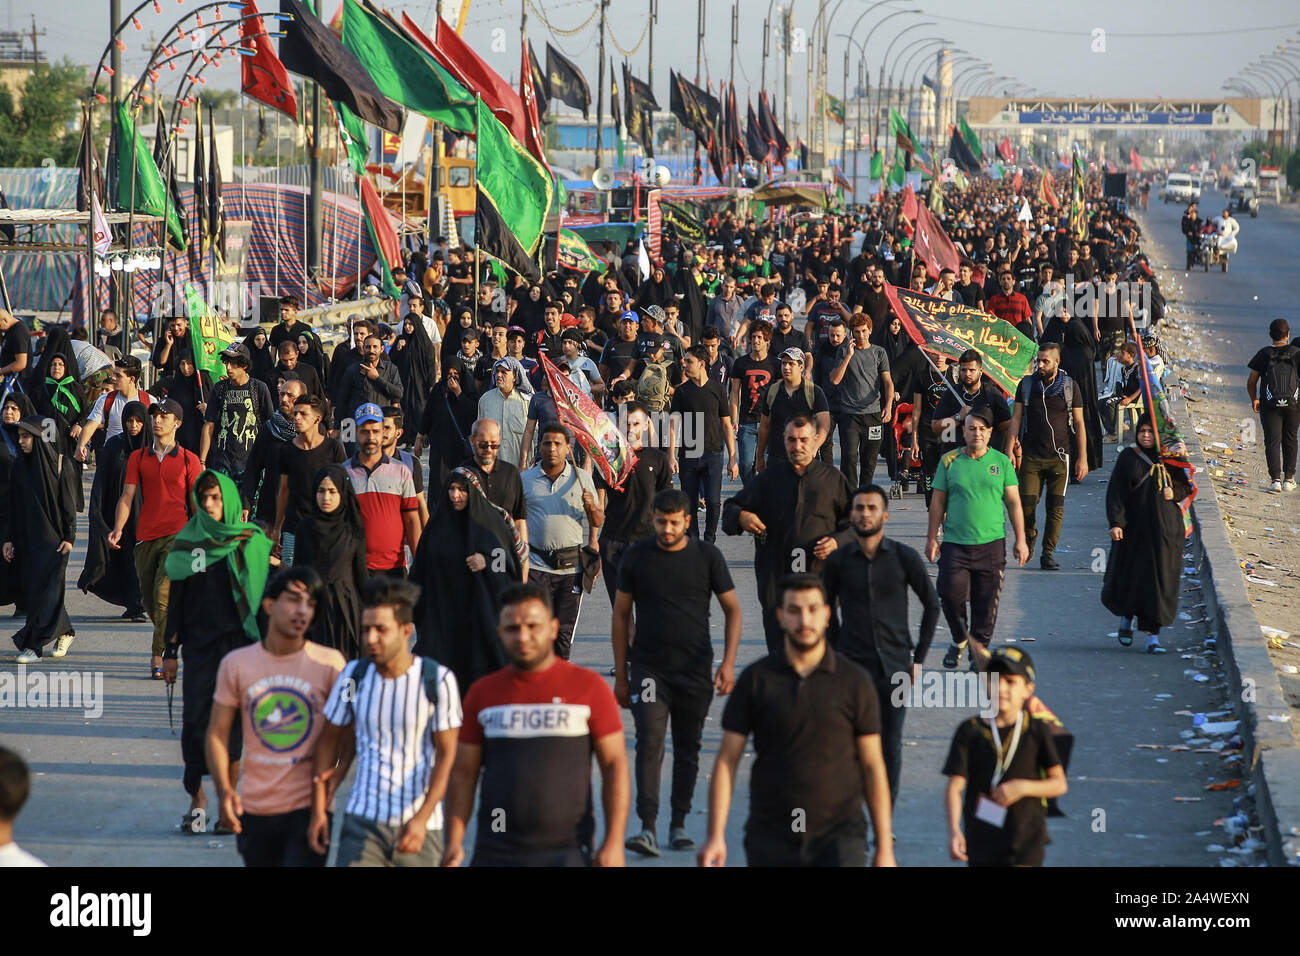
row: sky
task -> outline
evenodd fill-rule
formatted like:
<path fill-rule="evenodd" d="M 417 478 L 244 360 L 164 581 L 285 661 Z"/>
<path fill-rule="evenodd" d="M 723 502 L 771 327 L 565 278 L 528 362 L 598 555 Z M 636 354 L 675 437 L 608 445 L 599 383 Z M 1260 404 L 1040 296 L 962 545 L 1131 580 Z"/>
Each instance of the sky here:
<path fill-rule="evenodd" d="M 1300 65 L 1300 6 L 1293 0 L 1145 0 L 1093 0 L 1083 5 L 1051 0 L 889 0 L 867 13 L 874 0 L 825 0 L 831 38 L 827 59 L 831 93 L 840 96 L 847 33 L 857 20 L 859 43 L 873 33 L 865 49 L 872 84 L 878 80 L 881 59 L 893 44 L 889 64 L 913 63 L 908 76 L 929 56 L 921 39 L 948 40 L 959 49 L 1042 94 L 1131 98 L 1220 98 L 1222 82 L 1289 39 Z M 658 23 L 654 30 L 654 86 L 660 104 L 667 107 L 669 68 L 694 76 L 697 4 L 706 3 L 702 75 L 715 81 L 727 78 L 730 68 L 731 4 L 722 0 L 658 0 Z M 0 0 L 0 23 L 6 29 L 29 31 L 35 14 L 39 47 L 52 58 L 94 64 L 109 38 L 108 0 Z M 528 34 L 543 61 L 548 40 L 583 68 L 595 98 L 597 75 L 597 0 L 522 0 L 529 5 Z M 521 0 L 468 0 L 465 36 L 493 67 L 510 79 L 518 78 Z M 634 73 L 644 78 L 649 58 L 647 22 L 651 0 L 609 0 L 606 55 L 621 61 L 625 52 Z M 734 67 L 738 93 L 756 96 L 760 87 L 764 17 L 790 0 L 739 0 L 739 36 Z M 161 16 L 148 4 L 139 16 L 143 30 L 126 29 L 125 72 L 137 73 L 147 59 L 147 40 L 203 0 L 161 0 Z M 791 56 L 793 113 L 803 114 L 808 57 L 806 43 Z M 793 0 L 793 27 L 806 38 L 813 34 L 820 0 Z M 422 25 L 432 25 L 436 0 L 387 4 L 391 13 L 405 12 Z M 767 62 L 767 90 L 780 97 L 782 64 L 777 37 L 773 37 Z M 238 65 L 224 64 L 207 72 L 208 89 L 237 88 Z M 450 18 L 460 6 L 459 0 L 444 0 L 444 15 Z M 260 9 L 276 10 L 279 0 L 261 0 Z M 915 11 L 897 14 L 873 32 L 874 26 L 893 11 Z M 339 0 L 321 0 L 331 17 Z M 1300 95 L 1299 79 L 1289 85 L 1291 96 Z M 858 55 L 855 48 L 850 75 L 856 74 Z M 125 13 L 135 4 L 121 0 Z"/>

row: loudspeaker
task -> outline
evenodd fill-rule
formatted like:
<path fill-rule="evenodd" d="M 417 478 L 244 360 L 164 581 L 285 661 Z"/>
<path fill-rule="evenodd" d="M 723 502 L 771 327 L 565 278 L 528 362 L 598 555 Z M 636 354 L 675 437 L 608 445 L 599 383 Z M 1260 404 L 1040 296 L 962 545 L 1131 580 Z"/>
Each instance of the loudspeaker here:
<path fill-rule="evenodd" d="M 1127 174 L 1123 172 L 1116 173 L 1104 173 L 1103 195 L 1108 198 L 1125 198 L 1127 194 L 1127 188 L 1126 184 Z"/>
<path fill-rule="evenodd" d="M 264 325 L 278 323 L 280 319 L 280 302 L 278 297 L 272 296 L 258 296 L 257 310 L 252 318 L 256 323 Z"/>
<path fill-rule="evenodd" d="M 626 208 L 630 209 L 633 203 L 634 193 L 633 189 L 625 187 L 620 187 L 609 190 L 609 206 L 611 210 L 615 209 Z"/>

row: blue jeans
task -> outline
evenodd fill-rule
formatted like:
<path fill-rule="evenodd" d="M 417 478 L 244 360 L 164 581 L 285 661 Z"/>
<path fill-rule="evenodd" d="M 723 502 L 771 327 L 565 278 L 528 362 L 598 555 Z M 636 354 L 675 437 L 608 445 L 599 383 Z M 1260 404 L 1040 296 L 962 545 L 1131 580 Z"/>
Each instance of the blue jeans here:
<path fill-rule="evenodd" d="M 746 483 L 753 474 L 757 447 L 758 423 L 739 425 L 737 440 L 740 474 L 741 481 Z"/>
<path fill-rule="evenodd" d="M 691 517 L 695 518 L 699 497 L 703 491 L 706 508 L 706 525 L 704 539 L 711 542 L 715 540 L 719 520 L 722 477 L 722 452 L 715 452 L 696 457 L 688 457 L 679 453 L 679 476 L 682 490 L 691 501 Z M 692 520 L 687 533 L 699 538 L 698 520 Z"/>

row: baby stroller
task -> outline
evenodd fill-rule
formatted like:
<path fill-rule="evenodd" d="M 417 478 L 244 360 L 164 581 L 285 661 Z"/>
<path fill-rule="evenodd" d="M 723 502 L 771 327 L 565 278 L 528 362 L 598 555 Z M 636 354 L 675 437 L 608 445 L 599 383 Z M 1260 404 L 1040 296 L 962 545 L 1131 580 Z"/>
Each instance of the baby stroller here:
<path fill-rule="evenodd" d="M 895 409 L 892 422 L 894 440 L 895 460 L 891 463 L 894 482 L 891 489 L 891 498 L 901 499 L 913 483 L 918 491 L 923 491 L 924 474 L 921 457 L 912 455 L 912 403 L 900 403 Z"/>

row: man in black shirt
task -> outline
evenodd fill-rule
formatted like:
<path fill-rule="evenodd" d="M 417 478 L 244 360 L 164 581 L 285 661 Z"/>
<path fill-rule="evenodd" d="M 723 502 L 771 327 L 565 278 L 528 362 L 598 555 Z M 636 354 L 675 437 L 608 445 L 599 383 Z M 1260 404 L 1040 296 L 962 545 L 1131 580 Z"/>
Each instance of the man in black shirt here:
<path fill-rule="evenodd" d="M 611 336 L 605 344 L 598 363 L 599 370 L 608 395 L 614 383 L 622 380 L 636 378 L 640 365 L 640 345 L 637 340 L 639 329 L 639 317 L 636 312 L 630 310 L 620 314 L 616 336 Z"/>
<path fill-rule="evenodd" d="M 291 376 L 305 383 L 309 395 L 325 397 L 319 374 L 315 368 L 304 361 L 295 341 L 283 341 L 276 350 L 280 360 L 273 370 L 277 385 Z"/>
<path fill-rule="evenodd" d="M 786 423 L 784 438 L 787 457 L 755 475 L 740 493 L 726 502 L 723 532 L 732 535 L 748 532 L 755 536 L 754 568 L 769 653 L 778 654 L 782 645 L 782 632 L 775 613 L 777 601 L 776 582 L 789 572 L 820 571 L 823 562 L 836 548 L 853 540 L 848 524 L 851 491 L 841 471 L 814 458 L 816 430 L 809 418 L 800 414 Z"/>
<path fill-rule="evenodd" d="M 243 480 L 252 449 L 261 427 L 274 413 L 276 408 L 267 385 L 260 380 L 249 377 L 251 361 L 247 346 L 237 341 L 220 354 L 227 376 L 216 383 L 208 399 L 200 445 L 200 463 L 232 478 L 237 484 Z"/>
<path fill-rule="evenodd" d="M 883 269 L 877 264 L 873 262 L 867 270 L 864 283 L 859 289 L 854 298 L 854 305 L 867 314 L 871 320 L 873 328 L 882 328 L 887 325 L 892 312 L 892 308 L 885 290 L 885 277 Z"/>
<path fill-rule="evenodd" d="M 1011 425 L 1013 437 L 1011 458 L 1017 469 L 1029 554 L 1033 553 L 1036 536 L 1036 509 L 1040 496 L 1046 496 L 1046 519 L 1040 565 L 1043 570 L 1056 570 L 1059 566 L 1054 554 L 1063 523 L 1065 499 L 1070 476 L 1068 468 L 1070 453 L 1074 451 L 1074 476 L 1081 481 L 1089 472 L 1081 389 L 1060 366 L 1060 346 L 1053 341 L 1040 345 L 1036 374 L 1026 377 L 1018 387 Z"/>
<path fill-rule="evenodd" d="M 1300 379 L 1300 349 L 1295 341 L 1288 345 L 1291 330 L 1286 318 L 1276 318 L 1269 325 L 1270 346 L 1258 350 L 1247 365 L 1250 371 L 1246 386 L 1253 410 L 1259 415 L 1264 439 L 1266 464 L 1269 474 L 1271 492 L 1294 491 L 1297 460 L 1297 432 L 1300 427 L 1300 393 L 1296 392 Z"/>
<path fill-rule="evenodd" d="M 636 730 L 637 811 L 643 831 L 627 841 L 626 847 L 647 856 L 659 856 L 656 831 L 661 769 L 668 726 L 671 719 L 674 746 L 669 845 L 673 850 L 693 850 L 695 845 L 685 828 L 697 777 L 702 731 L 715 688 L 721 696 L 730 693 L 734 685 L 734 667 L 741 629 L 741 609 L 726 563 L 716 546 L 688 535 L 690 499 L 680 490 L 669 488 L 656 494 L 653 506 L 654 537 L 635 542 L 623 554 L 611 625 L 615 672 L 614 693 L 621 706 L 632 709 Z M 725 615 L 725 645 L 720 667 L 711 674 L 713 654 L 708 621 L 711 595 L 716 595 Z M 636 608 L 637 630 L 629 653 L 632 613 Z"/>
<path fill-rule="evenodd" d="M 298 299 L 293 296 L 284 296 L 279 301 L 279 308 L 281 321 L 273 327 L 268 337 L 269 344 L 272 349 L 277 349 L 282 342 L 292 342 L 296 347 L 299 334 L 303 332 L 311 332 L 310 325 L 297 321 L 297 315 L 300 307 Z"/>
<path fill-rule="evenodd" d="M 472 470 L 479 479 L 486 497 L 493 504 L 503 509 L 512 517 L 523 544 L 527 546 L 526 499 L 519 470 L 509 462 L 499 459 L 501 440 L 500 424 L 492 419 L 483 418 L 474 422 L 470 434 L 472 456 L 460 465 Z M 526 581 L 529 560 L 525 552 L 523 574 Z"/>
<path fill-rule="evenodd" d="M 837 315 L 832 318 L 828 326 L 826 337 L 817 343 L 810 372 L 813 382 L 826 396 L 832 422 L 839 422 L 843 412 L 840 385 L 831 381 L 831 375 L 841 364 L 850 351 L 849 333 L 844 319 Z M 827 464 L 834 464 L 833 448 L 834 442 L 828 437 L 819 450 L 819 458 Z"/>
<path fill-rule="evenodd" d="M 733 419 L 737 424 L 737 441 L 740 459 L 740 478 L 747 482 L 754 472 L 760 417 L 759 402 L 770 386 L 780 375 L 780 367 L 770 353 L 769 346 L 772 335 L 772 325 L 760 320 L 752 324 L 749 333 L 749 353 L 734 362 L 731 381 L 731 406 Z"/>
<path fill-rule="evenodd" d="M 722 716 L 723 733 L 710 788 L 709 841 L 697 856 L 701 866 L 723 866 L 726 861 L 725 827 L 737 768 L 752 733 L 756 755 L 750 777 L 750 813 L 746 824 L 745 849 L 749 866 L 863 866 L 866 861 L 866 824 L 861 805 L 866 800 L 875 834 L 875 866 L 895 865 L 887 774 L 882 756 L 878 703 L 869 675 L 828 646 L 825 636 L 832 612 L 822 582 L 815 574 L 783 577 L 778 593 L 782 648 L 744 670 Z"/>
<path fill-rule="evenodd" d="M 739 467 L 729 401 L 722 387 L 708 377 L 708 352 L 703 346 L 692 346 L 683 358 L 684 381 L 674 392 L 670 408 L 671 413 L 669 446 L 670 464 L 674 472 L 680 475 L 681 488 L 694 504 L 703 492 L 706 509 L 705 541 L 713 542 L 716 536 L 721 500 L 722 466 L 722 449 L 724 442 L 729 456 L 728 475 L 733 481 L 739 477 Z M 688 532 L 694 536 L 700 536 L 699 528 L 693 522 Z"/>
<path fill-rule="evenodd" d="M 788 304 L 782 303 L 777 306 L 776 313 L 776 323 L 773 329 L 772 338 L 769 350 L 771 355 L 778 356 L 790 348 L 796 348 L 805 352 L 806 338 L 803 333 L 794 329 L 793 324 L 793 310 Z"/>
<path fill-rule="evenodd" d="M 931 422 L 931 432 L 939 439 L 939 456 L 963 445 L 963 432 L 965 417 L 975 407 L 987 407 L 993 412 L 994 432 L 990 446 L 1005 453 L 1009 448 L 1011 436 L 1011 415 L 1006 398 L 996 384 L 983 377 L 982 358 L 979 352 L 972 349 L 963 353 L 959 360 L 957 393 L 961 396 L 961 403 L 951 391 L 944 395 L 934 409 Z"/>
<path fill-rule="evenodd" d="M 3 336 L 0 346 L 0 394 L 4 394 L 4 379 L 12 374 L 21 376 L 29 367 L 31 360 L 31 339 L 30 332 L 24 323 L 16 318 L 7 310 L 0 308 L 0 332 Z"/>
<path fill-rule="evenodd" d="M 983 287 L 972 280 L 973 268 L 969 261 L 962 261 L 959 267 L 959 282 L 954 286 L 954 290 L 960 295 L 961 300 L 966 306 L 982 310 L 984 309 L 985 297 Z"/>
<path fill-rule="evenodd" d="M 599 538 L 602 574 L 612 606 L 618 585 L 621 558 L 629 544 L 653 535 L 652 504 L 658 492 L 671 487 L 671 468 L 666 453 L 657 448 L 646 446 L 650 425 L 650 409 L 638 402 L 630 402 L 623 409 L 628 444 L 637 455 L 638 460 L 631 473 L 625 480 L 621 490 L 610 487 L 598 472 L 593 476 L 597 489 L 598 502 L 605 515 Z"/>
<path fill-rule="evenodd" d="M 831 642 L 836 651 L 861 666 L 872 677 L 880 704 L 882 747 L 890 787 L 891 805 L 897 802 L 902 756 L 902 734 L 908 690 L 919 680 L 924 659 L 931 644 L 940 611 L 939 597 L 918 551 L 883 535 L 889 517 L 887 492 L 876 484 L 856 490 L 849 519 L 857 540 L 831 554 L 822 572 L 830 603 L 839 606 L 839 628 L 833 629 Z M 908 624 L 908 590 L 918 597 L 924 609 L 918 639 L 914 647 Z"/>

